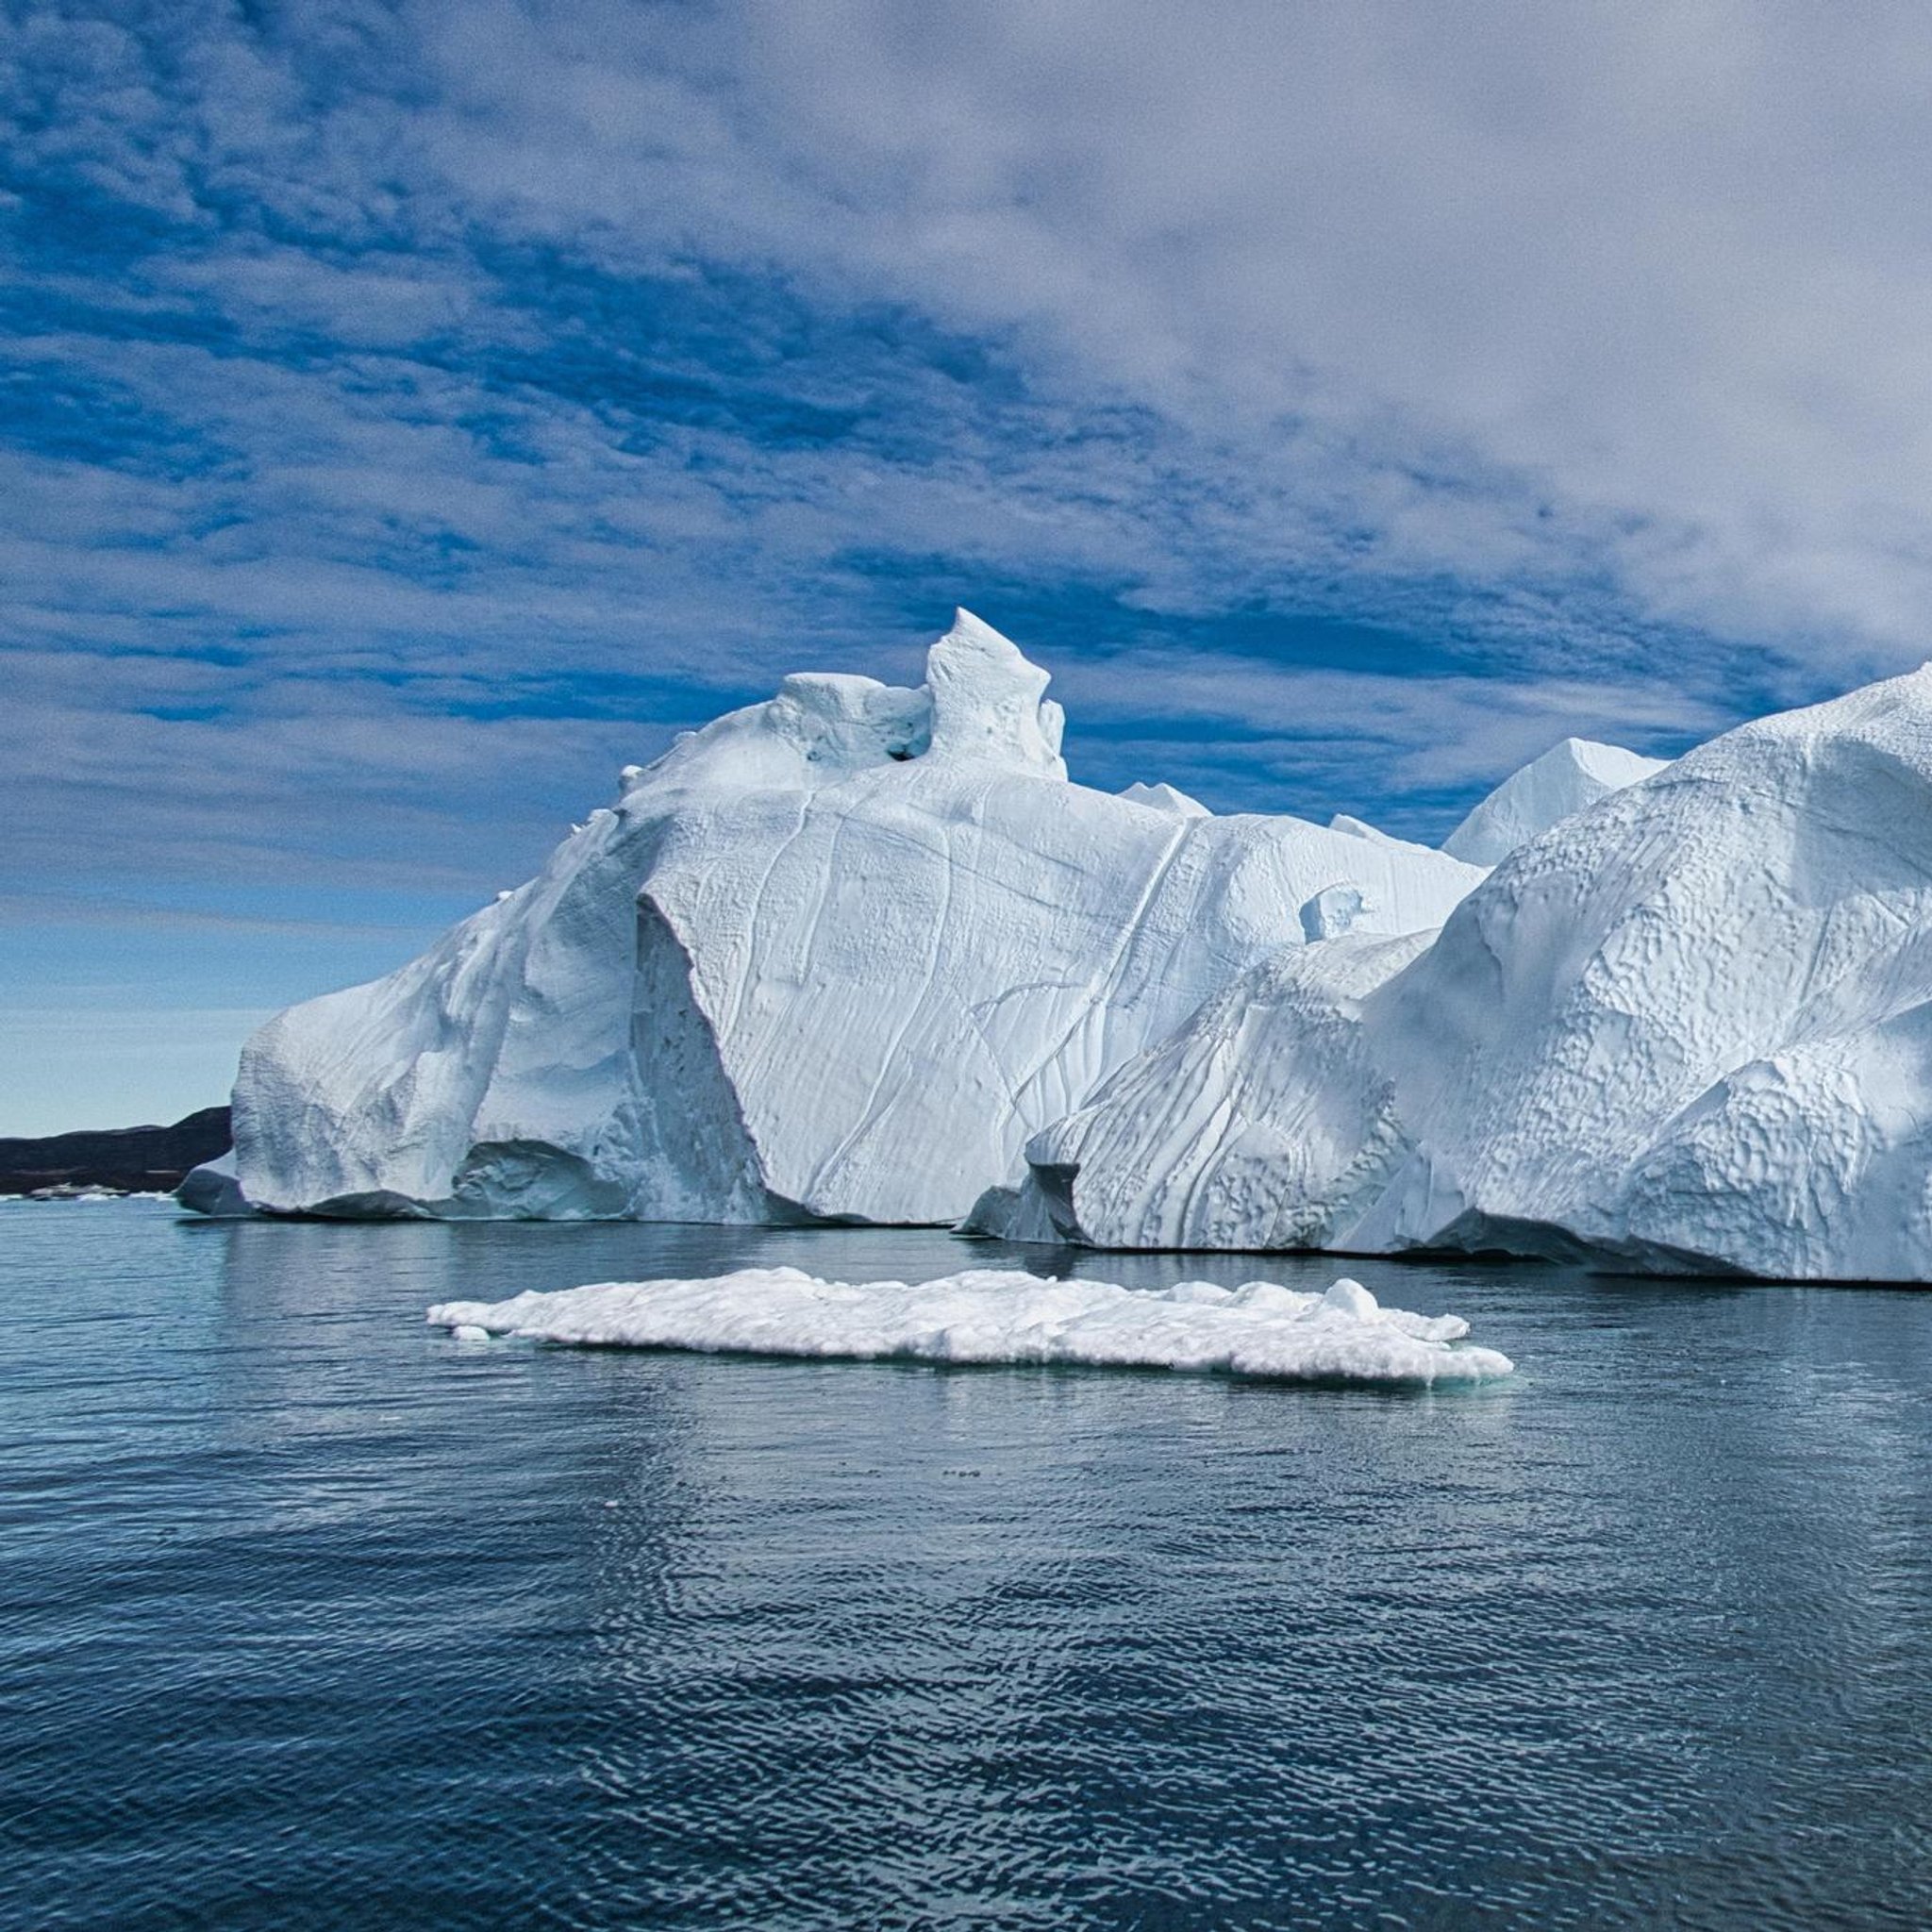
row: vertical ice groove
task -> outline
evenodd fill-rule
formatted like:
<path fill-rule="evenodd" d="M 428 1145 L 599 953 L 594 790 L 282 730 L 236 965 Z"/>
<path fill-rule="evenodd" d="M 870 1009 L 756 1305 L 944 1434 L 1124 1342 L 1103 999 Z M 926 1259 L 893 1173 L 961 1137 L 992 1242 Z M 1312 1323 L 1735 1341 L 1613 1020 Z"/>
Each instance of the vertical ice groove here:
<path fill-rule="evenodd" d="M 952 827 L 942 823 L 939 828 L 943 844 L 942 898 L 935 918 L 917 992 L 905 1002 L 902 1016 L 880 1062 L 864 1104 L 855 1123 L 813 1173 L 812 1198 L 816 1196 L 877 1121 L 881 1095 L 890 1076 L 907 1077 L 912 1071 L 897 1066 L 898 1052 L 922 1012 L 937 980 L 939 962 L 947 941 L 955 876 Z"/>
<path fill-rule="evenodd" d="M 1056 1068 L 1074 1035 L 1085 1025 L 1118 975 L 1150 907 L 1198 821 L 1181 818 L 1170 833 L 1162 852 L 1140 888 L 1134 903 L 1122 920 L 1108 960 L 1089 980 L 1063 1031 L 1040 1058 L 1029 1075 L 1020 1083 L 1019 1093 L 1023 1098 L 1051 1065 Z"/>

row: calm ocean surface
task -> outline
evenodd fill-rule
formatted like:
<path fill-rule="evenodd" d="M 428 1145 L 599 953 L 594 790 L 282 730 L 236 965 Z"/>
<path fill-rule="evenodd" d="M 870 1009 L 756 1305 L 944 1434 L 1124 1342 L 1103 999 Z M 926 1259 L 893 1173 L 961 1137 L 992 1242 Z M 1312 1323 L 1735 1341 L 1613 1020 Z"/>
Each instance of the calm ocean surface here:
<path fill-rule="evenodd" d="M 1932 1294 L 1598 1282 L 1553 1270 L 1349 1266 L 1390 1303 L 1461 1314 L 1520 1363 L 1514 1384 L 1435 1396 L 1302 1390 L 1161 1374 L 820 1364 L 458 1343 L 422 1322 L 430 1301 L 785 1260 L 841 1277 L 923 1276 L 1008 1259 L 1153 1286 L 1188 1276 L 1324 1286 L 1333 1263 L 1027 1254 L 926 1233 L 183 1223 L 160 1203 L 0 1208 L 0 1923 L 25 1927 L 1580 1925 L 1924 1926 L 1932 1903 Z"/>

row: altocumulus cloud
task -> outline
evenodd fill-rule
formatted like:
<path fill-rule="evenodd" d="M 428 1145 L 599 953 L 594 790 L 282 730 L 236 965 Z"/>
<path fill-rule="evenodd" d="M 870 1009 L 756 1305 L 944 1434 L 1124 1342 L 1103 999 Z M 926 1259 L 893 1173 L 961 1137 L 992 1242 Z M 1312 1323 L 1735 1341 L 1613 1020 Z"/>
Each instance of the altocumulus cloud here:
<path fill-rule="evenodd" d="M 11 5 L 0 36 L 6 245 L 0 735 L 1 908 L 71 906 L 80 950 L 124 909 L 134 981 L 170 915 L 186 948 L 212 917 L 394 933 L 396 952 L 475 894 L 520 875 L 623 761 L 808 663 L 909 675 L 921 643 L 964 598 L 1043 656 L 1074 708 L 1074 767 L 1099 782 L 1170 775 L 1224 806 L 1361 810 L 1427 837 L 1507 766 L 1574 729 L 1668 752 L 1737 717 L 1918 660 L 1932 604 L 1928 526 L 1932 18 L 1916 7 L 1668 4 L 1167 8 L 1125 0 L 755 6 L 495 0 L 269 5 Z M 199 1003 L 226 1012 L 311 989 L 263 976 Z"/>

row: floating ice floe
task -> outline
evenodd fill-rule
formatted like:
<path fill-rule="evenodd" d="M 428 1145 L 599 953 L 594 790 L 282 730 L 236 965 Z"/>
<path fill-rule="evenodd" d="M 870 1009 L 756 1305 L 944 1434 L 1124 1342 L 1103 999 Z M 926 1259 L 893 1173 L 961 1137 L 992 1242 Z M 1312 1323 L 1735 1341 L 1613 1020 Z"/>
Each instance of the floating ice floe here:
<path fill-rule="evenodd" d="M 1257 1280 L 1234 1289 L 1190 1281 L 1158 1292 L 1091 1280 L 1041 1278 L 1018 1271 L 973 1270 L 922 1283 L 827 1281 L 784 1267 L 742 1270 L 716 1277 L 593 1285 L 557 1292 L 528 1292 L 502 1302 L 449 1302 L 430 1307 L 426 1319 L 466 1339 L 483 1331 L 562 1342 L 813 1357 L 903 1358 L 958 1364 L 1083 1365 L 1171 1370 L 1301 1381 L 1416 1385 L 1479 1382 L 1511 1374 L 1513 1362 L 1493 1349 L 1457 1345 L 1469 1325 L 1456 1316 L 1428 1317 L 1382 1307 L 1361 1284 L 1343 1278 L 1320 1294 Z"/>

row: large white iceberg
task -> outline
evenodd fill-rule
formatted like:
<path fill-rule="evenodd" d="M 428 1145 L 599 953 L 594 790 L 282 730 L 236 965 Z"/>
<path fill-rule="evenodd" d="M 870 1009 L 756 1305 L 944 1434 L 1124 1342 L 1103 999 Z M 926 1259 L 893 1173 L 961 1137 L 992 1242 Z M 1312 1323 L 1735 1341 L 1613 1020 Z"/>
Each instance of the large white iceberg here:
<path fill-rule="evenodd" d="M 1364 1253 L 1436 1249 L 1607 1257 L 1648 1270 L 1716 1270 L 1787 1278 L 1932 1279 L 1932 666 L 1829 703 L 1742 726 L 1518 847 L 1452 914 L 1438 939 L 1376 940 L 1353 932 L 1263 961 L 1209 999 L 1185 1026 L 1114 1074 L 1089 1105 L 1033 1139 L 1024 1188 L 989 1196 L 976 1218 L 1001 1231 L 1126 1247 L 1315 1247 Z"/>
<path fill-rule="evenodd" d="M 779 1221 L 951 1222 L 987 1187 L 1016 1174 L 1028 1136 L 1084 1103 L 1107 1074 L 1178 1026 L 1203 999 L 1286 942 L 1435 928 L 1483 874 L 1423 846 L 1283 817 L 1214 816 L 1167 786 L 1107 795 L 1068 782 L 1046 674 L 963 611 L 914 691 L 847 675 L 793 675 L 774 697 L 690 734 L 560 845 L 539 877 L 458 925 L 427 954 L 382 980 L 298 1006 L 268 1024 L 245 1048 L 234 1094 L 235 1167 L 183 1198 L 284 1212 Z"/>
<path fill-rule="evenodd" d="M 1106 1282 L 1045 1279 L 1016 1271 L 973 1270 L 921 1283 L 828 1281 L 782 1266 L 747 1269 L 717 1277 L 599 1284 L 558 1292 L 529 1292 L 497 1303 L 456 1301 L 431 1307 L 426 1319 L 464 1336 L 506 1334 L 555 1341 L 815 1357 L 1157 1368 L 1305 1381 L 1427 1385 L 1488 1380 L 1512 1372 L 1510 1359 L 1491 1348 L 1453 1346 L 1469 1329 L 1457 1316 L 1426 1317 L 1381 1307 L 1362 1285 L 1344 1278 L 1319 1295 L 1257 1280 L 1234 1289 L 1191 1281 L 1161 1291 L 1136 1291 Z"/>

